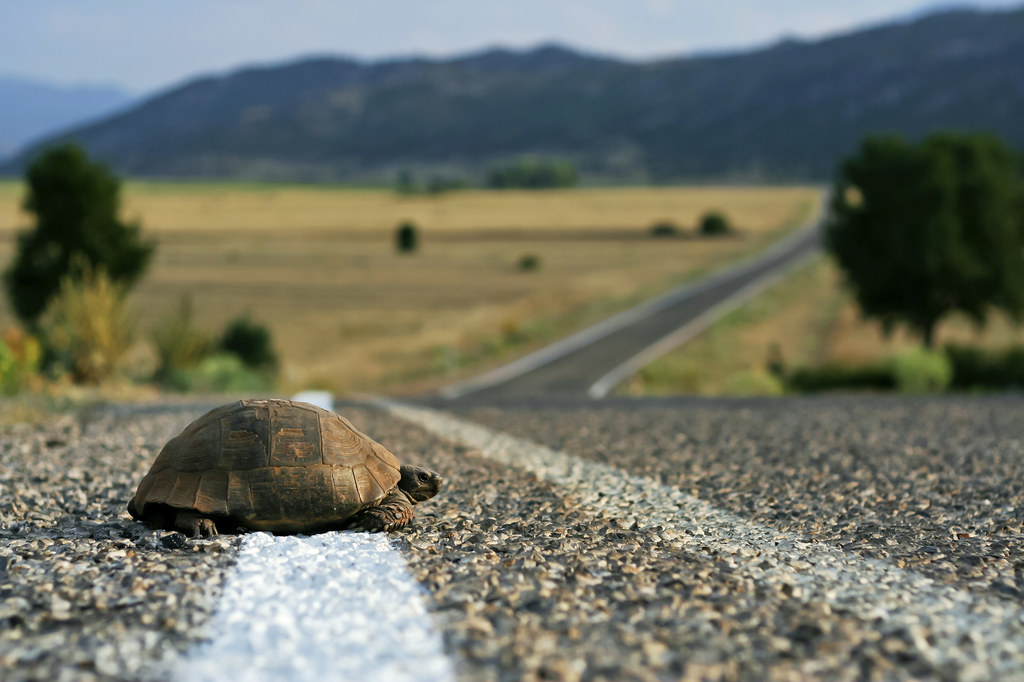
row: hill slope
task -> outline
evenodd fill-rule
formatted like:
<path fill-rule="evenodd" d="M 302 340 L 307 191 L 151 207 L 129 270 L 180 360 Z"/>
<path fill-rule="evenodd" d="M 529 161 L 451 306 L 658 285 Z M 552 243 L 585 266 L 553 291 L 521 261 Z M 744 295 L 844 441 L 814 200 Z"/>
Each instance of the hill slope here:
<path fill-rule="evenodd" d="M 418 59 L 373 63 L 324 58 L 200 79 L 155 97 L 122 114 L 69 133 L 125 174 L 160 176 L 210 176 L 289 179 L 393 178 L 400 168 L 477 173 L 496 160 L 528 152 L 573 158 L 586 173 L 623 178 L 670 178 L 803 179 L 830 176 L 837 158 L 868 132 L 895 131 L 916 136 L 941 127 L 991 130 L 1024 147 L 1024 9 L 996 12 L 952 11 L 808 43 L 790 41 L 749 53 L 632 63 L 588 56 L 553 46 L 522 53 L 497 50 L 444 61 Z"/>
<path fill-rule="evenodd" d="M 19 78 L 0 77 L 0 136 L 0 158 L 41 137 L 101 116 L 105 116 L 126 105 L 132 100 L 132 96 L 115 88 L 101 87 L 62 87 Z"/>

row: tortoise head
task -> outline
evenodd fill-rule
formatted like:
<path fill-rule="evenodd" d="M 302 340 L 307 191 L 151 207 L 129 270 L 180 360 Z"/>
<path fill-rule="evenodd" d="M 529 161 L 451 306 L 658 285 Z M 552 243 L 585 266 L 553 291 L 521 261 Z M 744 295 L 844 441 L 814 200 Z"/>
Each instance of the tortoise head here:
<path fill-rule="evenodd" d="M 408 465 L 401 465 L 401 478 L 397 485 L 397 487 L 408 494 L 414 502 L 422 502 L 437 494 L 443 482 L 442 478 L 438 473 L 425 468 Z"/>

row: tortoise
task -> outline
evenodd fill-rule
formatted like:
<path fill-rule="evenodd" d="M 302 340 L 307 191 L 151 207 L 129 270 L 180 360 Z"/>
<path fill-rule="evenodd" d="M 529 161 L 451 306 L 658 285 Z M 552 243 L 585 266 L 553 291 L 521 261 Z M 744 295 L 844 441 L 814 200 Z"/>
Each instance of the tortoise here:
<path fill-rule="evenodd" d="M 389 450 L 354 428 L 344 417 L 313 405 L 285 400 L 241 400 L 214 409 L 197 419 L 164 446 L 127 507 L 132 517 L 156 528 L 179 531 L 195 537 L 247 529 L 286 533 L 308 533 L 338 529 L 389 531 L 407 525 L 413 517 L 413 506 L 436 495 L 442 483 L 441 475 L 424 468 L 401 464 Z"/>

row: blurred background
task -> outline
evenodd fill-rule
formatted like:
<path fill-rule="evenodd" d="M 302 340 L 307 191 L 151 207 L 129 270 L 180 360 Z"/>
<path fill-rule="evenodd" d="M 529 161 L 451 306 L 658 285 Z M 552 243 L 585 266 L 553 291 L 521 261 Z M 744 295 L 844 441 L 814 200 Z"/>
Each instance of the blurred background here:
<path fill-rule="evenodd" d="M 1024 309 L 1024 6 L 1019 3 L 823 2 L 533 1 L 500 7 L 461 0 L 428 3 L 225 0 L 156 5 L 117 0 L 54 2 L 5 6 L 0 31 L 0 255 L 4 294 L 0 303 L 0 392 L 16 395 L 63 395 L 85 389 L 132 397 L 168 391 L 271 392 L 306 388 L 418 394 L 496 367 L 684 283 L 762 251 L 823 211 L 826 251 L 692 341 L 651 363 L 618 388 L 620 393 L 775 394 L 827 390 L 991 390 L 1024 385 L 1024 339 L 1017 323 Z"/>

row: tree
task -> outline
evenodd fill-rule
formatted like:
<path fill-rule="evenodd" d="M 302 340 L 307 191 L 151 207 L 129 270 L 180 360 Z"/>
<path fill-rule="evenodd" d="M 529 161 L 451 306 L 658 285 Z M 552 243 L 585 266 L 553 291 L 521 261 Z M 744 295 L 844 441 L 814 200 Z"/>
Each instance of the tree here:
<path fill-rule="evenodd" d="M 963 311 L 980 327 L 992 307 L 1000 308 L 1019 319 L 1024 313 L 1024 178 L 1018 158 L 999 140 L 990 136 L 941 133 L 915 145 L 893 136 L 865 139 L 858 153 L 842 162 L 831 199 L 831 215 L 826 228 L 826 242 L 842 267 L 864 314 L 880 319 L 887 328 L 902 320 L 921 333 L 926 346 L 933 347 L 935 327 L 942 317 L 955 310 Z"/>
<path fill-rule="evenodd" d="M 576 170 L 571 162 L 560 160 L 544 160 L 532 158 L 526 158 L 492 169 L 488 175 L 487 186 L 494 189 L 546 189 L 571 187 L 577 184 L 578 178 Z"/>
<path fill-rule="evenodd" d="M 397 227 L 395 235 L 396 249 L 399 253 L 414 253 L 417 249 L 419 240 L 418 231 L 414 223 L 407 221 L 402 223 Z"/>
<path fill-rule="evenodd" d="M 45 151 L 28 168 L 26 179 L 28 187 L 24 208 L 36 216 L 36 227 L 18 235 L 15 258 L 4 274 L 4 284 L 15 311 L 28 326 L 33 327 L 48 303 L 58 291 L 63 277 L 81 278 L 73 264 L 79 262 L 102 271 L 114 282 L 126 289 L 131 287 L 144 272 L 152 257 L 154 243 L 142 241 L 139 224 L 122 222 L 118 217 L 120 205 L 120 181 L 104 165 L 91 161 L 80 147 L 74 144 L 65 144 Z"/>
<path fill-rule="evenodd" d="M 719 236 L 728 234 L 732 232 L 732 226 L 728 219 L 721 213 L 712 211 L 705 214 L 701 220 L 699 230 L 702 235 L 707 236 Z"/>

